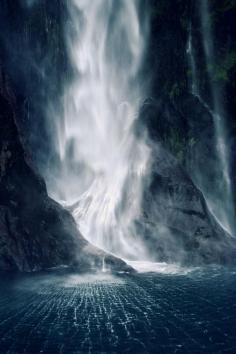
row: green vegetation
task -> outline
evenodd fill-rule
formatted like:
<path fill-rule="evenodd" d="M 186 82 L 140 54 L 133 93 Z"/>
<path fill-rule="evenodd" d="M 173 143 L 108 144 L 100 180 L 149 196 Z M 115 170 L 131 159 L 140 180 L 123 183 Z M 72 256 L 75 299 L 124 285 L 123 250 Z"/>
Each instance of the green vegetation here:
<path fill-rule="evenodd" d="M 165 134 L 164 139 L 164 144 L 168 149 L 177 159 L 183 165 L 186 157 L 186 153 L 192 149 L 195 145 L 197 141 L 195 137 L 189 137 L 191 138 L 184 137 L 183 133 L 173 128 L 169 128 L 171 129 Z"/>
<path fill-rule="evenodd" d="M 167 11 L 168 7 L 169 6 L 168 1 L 164 0 L 165 1 L 161 0 L 156 4 L 156 5 L 151 8 L 151 17 L 154 18 L 163 16 L 166 11 Z"/>
<path fill-rule="evenodd" d="M 222 4 L 224 5 L 220 6 L 219 10 L 220 12 L 224 12 L 234 9 L 236 9 L 236 1 L 234 0 L 227 0 Z"/>
<path fill-rule="evenodd" d="M 184 137 L 182 136 L 181 132 L 176 130 L 172 128 L 170 128 L 170 131 L 166 134 L 164 138 L 164 142 L 170 151 L 179 161 L 179 162 L 183 163 L 184 159 L 184 155 L 186 145 L 186 141 Z"/>
<path fill-rule="evenodd" d="M 179 96 L 181 92 L 181 90 L 178 84 L 179 83 L 174 83 L 169 94 L 169 97 L 172 98 Z"/>
<path fill-rule="evenodd" d="M 213 80 L 216 81 L 225 81 L 223 82 L 229 81 L 229 75 L 231 70 L 236 67 L 236 51 L 231 51 L 233 52 L 228 53 L 221 63 L 216 65 L 212 68 L 213 76 Z"/>

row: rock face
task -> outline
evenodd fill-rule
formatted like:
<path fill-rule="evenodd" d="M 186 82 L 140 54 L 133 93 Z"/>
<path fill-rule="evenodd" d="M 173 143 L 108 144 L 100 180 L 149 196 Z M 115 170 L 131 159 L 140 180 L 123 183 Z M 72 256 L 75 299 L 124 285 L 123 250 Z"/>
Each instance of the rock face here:
<path fill-rule="evenodd" d="M 160 0 L 150 0 L 150 38 L 148 50 L 147 71 L 149 68 L 152 85 L 150 94 L 153 99 L 156 112 L 152 116 L 151 128 L 154 135 L 160 135 L 163 143 L 181 163 L 196 183 L 210 198 L 214 197 L 214 204 L 220 208 L 225 195 L 225 185 L 219 163 L 219 151 L 216 147 L 216 139 L 213 118 L 206 108 L 206 104 L 214 111 L 214 91 L 217 91 L 218 98 L 217 103 L 221 107 L 224 126 L 224 137 L 228 159 L 228 166 L 232 190 L 231 197 L 233 206 L 225 204 L 228 221 L 235 233 L 236 199 L 236 156 L 235 152 L 236 142 L 236 122 L 235 118 L 236 104 L 235 91 L 236 59 L 236 38 L 234 34 L 235 30 L 236 2 L 232 1 L 227 2 L 223 0 L 214 1 Z M 210 26 L 211 36 L 211 45 L 214 52 L 214 60 L 209 64 L 205 53 L 206 35 L 202 15 L 206 14 L 206 10 L 202 11 L 202 5 L 209 7 L 209 20 L 205 22 Z M 190 93 L 193 92 L 201 97 L 200 101 Z M 206 164 L 209 168 L 205 168 Z"/>
<path fill-rule="evenodd" d="M 153 152 L 150 177 L 145 189 L 143 206 L 144 214 L 144 221 L 141 225 L 146 238 L 150 244 L 150 249 L 162 260 L 178 261 L 191 264 L 214 263 L 223 263 L 227 261 L 234 261 L 235 256 L 235 239 L 228 235 L 211 214 L 207 206 L 203 195 L 196 185 L 204 186 L 205 190 L 212 190 L 213 183 L 220 189 L 220 182 L 223 173 L 219 167 L 218 158 L 215 147 L 215 133 L 213 117 L 207 106 L 197 97 L 190 93 L 182 92 L 179 96 L 173 97 L 164 93 L 160 96 L 147 101 L 144 105 L 140 115 L 141 131 L 146 128 L 149 136 L 151 148 Z M 200 180 L 203 175 L 204 180 Z"/>
<path fill-rule="evenodd" d="M 158 143 L 153 148 L 153 159 L 150 177 L 147 181 L 144 189 L 143 208 L 143 218 L 137 222 L 137 232 L 144 237 L 154 258 L 159 261 L 164 261 L 179 262 L 187 264 L 225 263 L 234 261 L 234 257 L 236 248 L 235 239 L 225 232 L 216 221 L 209 211 L 202 194 L 195 186 L 176 159 Z"/>
<path fill-rule="evenodd" d="M 219 166 L 217 152 L 215 146 L 216 138 L 213 117 L 207 106 L 197 97 L 190 93 L 186 93 L 176 98 L 171 98 L 165 95 L 161 96 L 157 99 L 147 100 L 141 113 L 143 124 L 147 128 L 150 138 L 154 143 L 158 142 L 174 156 L 198 186 L 202 184 L 201 175 L 204 175 L 205 185 L 206 189 L 212 182 L 222 177 L 222 172 Z M 205 173 L 198 173 L 203 170 Z M 207 163 L 208 169 L 205 168 Z"/>
<path fill-rule="evenodd" d="M 42 178 L 36 173 L 25 155 L 19 136 L 15 122 L 15 109 L 14 97 L 8 88 L 7 83 L 2 72 L 0 72 L 0 127 L 0 246 L 0 270 L 8 270 L 33 271 L 61 265 L 74 265 L 80 270 L 86 270 L 104 265 L 114 270 L 131 270 L 124 262 L 90 245 L 79 232 L 71 215 L 57 203 L 48 197 L 46 187 Z"/>

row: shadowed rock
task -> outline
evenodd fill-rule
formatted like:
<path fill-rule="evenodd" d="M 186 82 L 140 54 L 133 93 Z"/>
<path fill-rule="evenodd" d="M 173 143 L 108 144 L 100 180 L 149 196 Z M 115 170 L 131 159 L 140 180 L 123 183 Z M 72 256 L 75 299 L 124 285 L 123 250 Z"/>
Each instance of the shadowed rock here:
<path fill-rule="evenodd" d="M 153 148 L 153 159 L 150 176 L 146 182 L 143 203 L 143 217 L 137 224 L 139 232 L 144 235 L 146 241 L 149 245 L 152 253 L 156 259 L 163 261 L 176 261 L 191 264 L 214 263 L 222 263 L 234 261 L 235 252 L 236 248 L 235 239 L 228 234 L 217 222 L 208 209 L 206 202 L 202 194 L 196 187 L 176 159 L 157 142 Z"/>
<path fill-rule="evenodd" d="M 133 269 L 126 265 L 123 261 L 104 252 L 89 244 L 82 236 L 78 230 L 71 214 L 48 196 L 44 180 L 35 172 L 29 159 L 25 154 L 15 123 L 15 99 L 8 86 L 6 76 L 0 71 L 0 170 L 0 270 L 34 271 L 62 265 L 75 266 L 82 271 L 105 266 L 116 271 L 129 271 Z"/>

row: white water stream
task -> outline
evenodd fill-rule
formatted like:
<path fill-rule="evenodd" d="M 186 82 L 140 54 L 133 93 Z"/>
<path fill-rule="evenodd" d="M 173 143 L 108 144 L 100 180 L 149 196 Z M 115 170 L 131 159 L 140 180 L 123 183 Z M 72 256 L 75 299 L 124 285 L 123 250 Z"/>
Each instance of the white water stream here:
<path fill-rule="evenodd" d="M 221 187 L 214 186 L 210 189 L 208 184 L 204 185 L 204 175 L 202 175 L 197 184 L 200 183 L 199 187 L 203 192 L 206 198 L 208 206 L 211 211 L 218 221 L 229 233 L 233 233 L 232 214 L 233 209 L 232 192 L 229 170 L 229 161 L 226 141 L 225 124 L 225 114 L 222 99 L 216 83 L 211 85 L 211 92 L 213 100 L 213 106 L 211 109 L 201 96 L 197 74 L 197 65 L 194 53 L 193 42 L 192 25 L 189 31 L 189 37 L 187 49 L 189 60 L 189 65 L 191 69 L 191 88 L 192 94 L 196 96 L 213 117 L 215 130 L 216 141 L 215 141 L 219 164 L 219 167 L 222 171 L 222 180 L 217 182 Z M 203 45 L 207 71 L 209 76 L 212 77 L 212 69 L 216 63 L 211 20 L 208 0 L 200 0 L 199 7 Z M 200 170 L 198 174 L 202 174 Z M 215 189 L 214 193 L 211 191 Z"/>

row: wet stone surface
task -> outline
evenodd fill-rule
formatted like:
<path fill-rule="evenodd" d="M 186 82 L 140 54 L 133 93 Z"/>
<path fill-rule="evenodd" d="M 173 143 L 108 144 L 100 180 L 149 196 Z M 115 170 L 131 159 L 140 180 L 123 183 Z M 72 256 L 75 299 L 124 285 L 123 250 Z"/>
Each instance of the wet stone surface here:
<path fill-rule="evenodd" d="M 236 269 L 216 268 L 209 268 L 204 270 L 200 269 L 185 274 L 152 274 L 122 275 L 96 274 L 92 275 L 58 274 L 54 273 L 48 274 L 21 276 L 1 276 L 0 285 L 0 354 L 22 353 L 27 354 L 50 353 L 70 354 L 81 353 L 224 353 L 236 353 Z"/>

